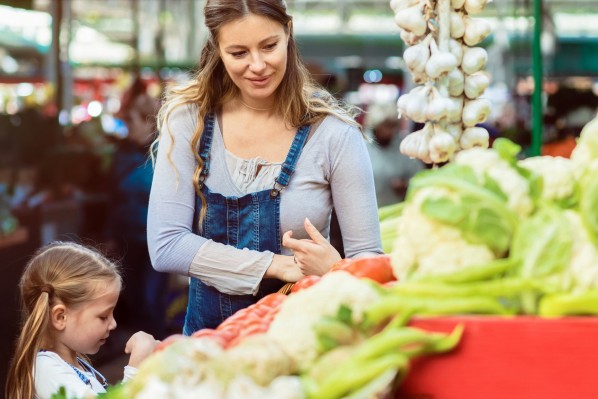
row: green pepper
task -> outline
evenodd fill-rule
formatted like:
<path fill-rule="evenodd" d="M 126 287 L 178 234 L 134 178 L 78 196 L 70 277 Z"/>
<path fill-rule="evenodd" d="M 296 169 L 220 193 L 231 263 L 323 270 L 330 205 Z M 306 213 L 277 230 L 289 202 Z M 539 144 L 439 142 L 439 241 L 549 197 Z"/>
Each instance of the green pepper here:
<path fill-rule="evenodd" d="M 514 309 L 510 309 L 503 305 L 498 299 L 487 296 L 449 297 L 444 297 L 440 299 L 437 297 L 433 298 L 422 296 L 415 296 L 394 294 L 382 298 L 376 302 L 366 310 L 364 323 L 366 328 L 374 326 L 395 315 L 405 312 L 414 311 L 419 315 L 442 315 L 475 313 L 486 314 L 511 315 L 515 313 Z"/>
<path fill-rule="evenodd" d="M 546 295 L 540 300 L 538 314 L 543 317 L 556 317 L 568 315 L 579 315 L 583 314 L 590 315 L 598 315 L 598 290 L 591 290 L 580 293 L 565 293 Z"/>

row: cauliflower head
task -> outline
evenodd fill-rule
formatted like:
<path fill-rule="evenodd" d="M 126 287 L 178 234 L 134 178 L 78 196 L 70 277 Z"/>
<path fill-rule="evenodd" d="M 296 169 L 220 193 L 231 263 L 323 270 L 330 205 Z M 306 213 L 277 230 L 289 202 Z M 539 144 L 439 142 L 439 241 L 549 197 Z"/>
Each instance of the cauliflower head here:
<path fill-rule="evenodd" d="M 519 161 L 518 165 L 542 177 L 543 184 L 542 189 L 541 198 L 546 201 L 553 202 L 561 204 L 565 207 L 573 206 L 577 201 L 579 187 L 575 173 L 575 165 L 570 159 L 562 157 L 542 156 L 536 156 Z"/>
<path fill-rule="evenodd" d="M 399 281 L 404 280 L 412 273 L 416 271 L 420 274 L 428 276 L 448 273 L 469 266 L 484 264 L 496 258 L 492 250 L 486 245 L 470 243 L 463 236 L 462 232 L 456 228 L 433 220 L 421 213 L 420 206 L 424 199 L 436 195 L 449 195 L 446 191 L 435 188 L 423 188 L 416 193 L 409 204 L 405 207 L 398 223 L 398 237 L 394 245 L 391 255 L 391 262 L 394 274 Z"/>
<path fill-rule="evenodd" d="M 530 188 L 529 181 L 524 177 L 512 166 L 508 162 L 504 160 L 496 150 L 492 148 L 484 149 L 477 147 L 461 151 L 455 155 L 454 163 L 462 165 L 469 165 L 476 173 L 481 178 L 485 173 L 497 183 L 504 194 L 508 196 L 508 206 L 517 213 L 520 217 L 524 217 L 528 215 L 533 211 L 534 207 L 533 201 L 530 194 Z"/>
<path fill-rule="evenodd" d="M 321 280 L 309 289 L 296 292 L 289 296 L 282 304 L 267 333 L 268 337 L 279 344 L 293 359 L 298 370 L 307 370 L 319 355 L 317 337 L 312 326 L 324 316 L 335 316 L 342 305 L 348 306 L 352 311 L 353 322 L 358 323 L 362 321 L 364 312 L 369 304 L 378 299 L 380 294 L 369 283 L 342 271 L 337 271 L 323 276 Z"/>

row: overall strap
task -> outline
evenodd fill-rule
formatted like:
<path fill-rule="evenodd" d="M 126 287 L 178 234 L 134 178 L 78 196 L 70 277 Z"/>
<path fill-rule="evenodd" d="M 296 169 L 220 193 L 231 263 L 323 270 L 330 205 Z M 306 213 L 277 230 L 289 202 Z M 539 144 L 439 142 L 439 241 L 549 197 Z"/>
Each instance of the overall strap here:
<path fill-rule="evenodd" d="M 215 122 L 214 114 L 210 112 L 205 116 L 204 121 L 204 128 L 201 139 L 200 144 L 199 153 L 200 157 L 204 163 L 199 180 L 199 189 L 203 188 L 204 182 L 207 177 L 209 172 L 210 160 L 210 152 L 212 143 L 214 126 Z"/>
<path fill-rule="evenodd" d="M 310 125 L 304 125 L 299 128 L 296 134 L 290 149 L 284 162 L 281 168 L 281 171 L 279 175 L 275 180 L 274 186 L 270 192 L 271 197 L 277 197 L 280 191 L 288 185 L 291 177 L 294 172 L 296 164 L 309 135 Z"/>

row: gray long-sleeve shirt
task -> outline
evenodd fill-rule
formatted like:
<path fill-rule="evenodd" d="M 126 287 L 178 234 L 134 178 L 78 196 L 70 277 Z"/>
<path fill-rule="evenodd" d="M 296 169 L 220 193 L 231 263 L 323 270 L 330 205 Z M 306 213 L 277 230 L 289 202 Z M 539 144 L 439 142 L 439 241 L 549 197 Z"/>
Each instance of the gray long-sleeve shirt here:
<path fill-rule="evenodd" d="M 237 248 L 212 241 L 193 233 L 193 218 L 196 200 L 192 179 L 196 163 L 190 144 L 196 123 L 197 111 L 195 106 L 181 106 L 174 110 L 169 119 L 169 126 L 174 138 L 164 131 L 159 144 L 148 212 L 148 245 L 152 263 L 156 270 L 196 277 L 225 293 L 236 294 L 256 293 L 260 282 L 273 257 L 272 253 Z M 357 129 L 330 115 L 315 130 L 304 147 L 288 186 L 281 193 L 280 217 L 281 234 L 292 229 L 294 238 L 308 238 L 303 225 L 306 216 L 323 235 L 328 238 L 331 211 L 334 207 L 338 217 L 346 257 L 366 256 L 382 253 L 376 201 L 371 165 L 365 142 Z M 211 151 L 210 171 L 205 183 L 211 191 L 227 196 L 241 196 L 245 194 L 234 182 L 226 163 L 226 151 L 218 123 L 216 123 Z M 283 247 L 282 254 L 292 254 Z M 167 157 L 170 150 L 172 165 Z"/>

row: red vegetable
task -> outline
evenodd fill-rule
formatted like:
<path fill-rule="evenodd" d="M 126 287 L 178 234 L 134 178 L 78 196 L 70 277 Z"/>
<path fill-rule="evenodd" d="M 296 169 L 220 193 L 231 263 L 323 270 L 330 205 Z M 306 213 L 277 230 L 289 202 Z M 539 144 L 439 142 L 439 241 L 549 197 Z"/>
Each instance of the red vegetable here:
<path fill-rule="evenodd" d="M 331 271 L 343 270 L 357 277 L 364 278 L 368 278 L 377 282 L 383 284 L 396 280 L 392 268 L 390 261 L 390 257 L 387 255 L 379 255 L 375 256 L 353 259 L 344 259 L 336 263 L 332 266 Z"/>
<path fill-rule="evenodd" d="M 163 340 L 159 342 L 156 346 L 154 350 L 154 352 L 158 352 L 165 349 L 173 343 L 180 339 L 184 337 L 182 334 L 174 334 L 167 337 Z"/>
<path fill-rule="evenodd" d="M 321 279 L 321 277 L 316 275 L 309 275 L 311 276 L 306 276 L 297 281 L 293 286 L 290 293 L 294 293 L 310 287 L 316 283 Z"/>

